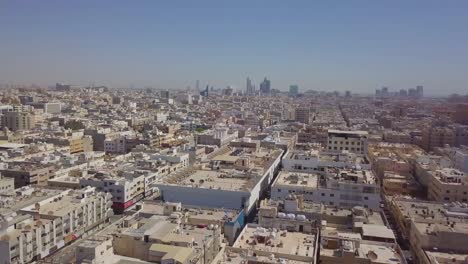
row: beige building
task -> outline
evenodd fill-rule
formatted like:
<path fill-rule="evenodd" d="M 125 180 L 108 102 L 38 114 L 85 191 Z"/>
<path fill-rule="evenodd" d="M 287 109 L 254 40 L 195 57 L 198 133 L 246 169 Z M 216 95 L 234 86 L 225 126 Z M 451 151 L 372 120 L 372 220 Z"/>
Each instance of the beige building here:
<path fill-rule="evenodd" d="M 55 169 L 54 165 L 29 162 L 8 162 L 8 168 L 1 170 L 2 175 L 6 177 L 13 178 L 15 183 L 15 188 L 26 186 L 32 184 L 37 184 L 43 186 L 47 185 L 47 181 L 55 176 Z"/>
<path fill-rule="evenodd" d="M 114 235 L 113 243 L 114 253 L 120 255 L 158 263 L 195 264 L 210 263 L 219 252 L 221 237 L 220 227 L 212 225 L 207 226 L 203 225 L 194 226 L 186 224 L 182 224 L 183 212 L 176 212 L 168 216 L 153 216 L 149 218 L 142 218 L 130 220 L 126 222 L 127 229 L 120 232 Z"/>
<path fill-rule="evenodd" d="M 29 112 L 5 112 L 1 117 L 1 122 L 2 128 L 7 128 L 12 131 L 30 130 L 31 129 L 35 127 L 36 120 L 35 119 L 35 115 Z"/>
<path fill-rule="evenodd" d="M 428 199 L 443 202 L 468 202 L 468 178 L 467 174 L 455 169 L 449 168 L 444 168 L 435 171 L 431 171 L 430 174 L 428 186 Z"/>
<path fill-rule="evenodd" d="M 383 192 L 387 195 L 408 195 L 415 196 L 421 192 L 422 187 L 418 183 L 412 176 L 406 175 L 402 175 L 390 172 L 385 172 L 382 181 L 382 188 Z"/>
<path fill-rule="evenodd" d="M 443 147 L 446 145 L 454 146 L 455 142 L 455 133 L 452 128 L 446 127 L 431 127 L 426 128 L 422 130 L 422 143 L 421 141 L 422 146 L 426 151 L 430 151 L 437 147 Z"/>
<path fill-rule="evenodd" d="M 411 250 L 415 258 L 416 263 L 428 264 L 445 263 L 462 263 L 468 256 L 468 247 L 465 245 L 468 240 L 468 208 L 466 203 L 464 204 L 458 202 L 446 203 L 416 200 L 401 198 L 394 198 L 390 204 L 390 209 L 395 219 L 396 223 L 403 238 L 409 241 Z"/>
<path fill-rule="evenodd" d="M 291 263 L 295 264 L 318 263 L 317 255 L 318 253 L 318 234 L 309 234 L 297 232 L 291 232 L 286 230 L 268 229 L 258 225 L 252 224 L 248 224 L 241 233 L 232 247 L 226 247 L 221 263 L 232 263 L 236 264 L 247 263 Z"/>
<path fill-rule="evenodd" d="M 10 192 L 14 190 L 14 180 L 13 178 L 5 177 L 0 174 L 0 193 Z"/>
<path fill-rule="evenodd" d="M 365 131 L 351 131 L 333 130 L 329 129 L 328 132 L 328 140 L 327 147 L 328 151 L 341 151 L 345 150 L 354 153 L 363 155 L 367 155 L 368 133 Z"/>

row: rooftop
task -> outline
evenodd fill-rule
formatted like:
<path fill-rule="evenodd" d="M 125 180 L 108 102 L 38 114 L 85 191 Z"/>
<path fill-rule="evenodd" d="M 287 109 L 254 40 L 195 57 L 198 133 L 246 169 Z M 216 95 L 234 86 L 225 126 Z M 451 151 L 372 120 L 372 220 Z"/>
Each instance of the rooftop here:
<path fill-rule="evenodd" d="M 275 184 L 293 186 L 302 186 L 310 188 L 317 188 L 318 186 L 318 181 L 319 177 L 318 174 L 306 173 L 293 172 L 285 171 L 280 171 L 280 173 L 279 173 Z"/>
<path fill-rule="evenodd" d="M 244 229 L 236 241 L 233 246 L 234 248 L 247 249 L 264 252 L 268 252 L 268 254 L 279 254 L 297 256 L 313 257 L 315 246 L 316 236 L 313 234 L 306 234 L 297 232 L 293 232 L 273 230 L 266 229 L 258 226 L 249 224 Z"/>

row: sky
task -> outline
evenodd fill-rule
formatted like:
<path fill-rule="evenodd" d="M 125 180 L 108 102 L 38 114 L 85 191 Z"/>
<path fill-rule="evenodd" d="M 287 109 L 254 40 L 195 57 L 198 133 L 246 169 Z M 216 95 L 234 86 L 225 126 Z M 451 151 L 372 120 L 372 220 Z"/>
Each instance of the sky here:
<path fill-rule="evenodd" d="M 183 89 L 189 86 L 194 87 L 197 79 L 202 86 L 209 84 L 222 89 L 228 85 L 245 90 L 246 77 L 250 77 L 257 85 L 265 76 L 271 80 L 272 88 L 287 90 L 290 84 L 298 84 L 301 90 L 351 91 L 370 94 L 376 89 L 387 85 L 391 91 L 423 85 L 426 94 L 442 95 L 452 93 L 468 94 L 468 1 L 398 0 L 390 1 L 360 0 L 338 1 L 316 1 L 252 0 L 248 1 L 200 0 L 194 1 L 164 0 L 138 1 L 100 0 L 35 1 L 0 0 L 0 84 L 29 84 L 50 85 L 61 82 L 77 85 L 105 85 L 113 87 L 150 87 L 166 89 Z"/>

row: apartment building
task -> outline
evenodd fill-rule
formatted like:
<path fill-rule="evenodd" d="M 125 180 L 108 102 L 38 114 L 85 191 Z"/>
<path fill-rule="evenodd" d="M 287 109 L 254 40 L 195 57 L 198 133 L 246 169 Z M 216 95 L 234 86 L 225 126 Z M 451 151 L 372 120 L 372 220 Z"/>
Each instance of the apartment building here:
<path fill-rule="evenodd" d="M 191 225 L 183 222 L 183 212 L 175 212 L 168 216 L 163 215 L 161 216 L 154 215 L 148 218 L 140 216 L 126 221 L 124 228 L 117 233 L 113 234 L 113 239 L 112 244 L 115 254 L 122 256 L 134 258 L 145 261 L 160 263 L 211 263 L 219 251 L 222 239 L 220 226 L 211 225 Z"/>
<path fill-rule="evenodd" d="M 35 115 L 29 112 L 6 112 L 1 115 L 1 124 L 2 128 L 7 128 L 12 131 L 17 131 L 30 130 L 34 128 L 36 123 Z"/>
<path fill-rule="evenodd" d="M 21 208 L 13 214 L 9 214 L 9 217 L 2 217 L 0 235 L 0 262 L 9 264 L 12 263 L 28 263 L 39 260 L 54 252 L 80 237 L 85 233 L 105 223 L 111 213 L 110 194 L 100 192 L 96 192 L 95 188 L 89 187 L 81 190 L 69 191 L 69 189 L 51 197 L 41 199 L 33 196 L 31 199 L 37 200 L 34 204 Z"/>
<path fill-rule="evenodd" d="M 228 128 L 216 128 L 212 130 L 208 130 L 201 133 L 196 134 L 196 143 L 199 145 L 215 145 L 219 147 L 227 145 L 229 142 L 233 140 L 238 138 L 238 132 L 236 131 L 231 131 L 230 132 Z"/>
<path fill-rule="evenodd" d="M 414 257 L 414 262 L 423 264 L 446 263 L 463 263 L 468 258 L 468 249 L 465 242 L 468 241 L 467 223 L 468 217 L 468 208 L 466 203 L 455 202 L 449 203 L 419 200 L 403 198 L 395 198 L 391 200 L 390 208 L 394 217 L 399 230 L 405 239 L 409 241 L 411 251 Z"/>
<path fill-rule="evenodd" d="M 367 155 L 368 133 L 365 131 L 347 131 L 335 130 L 329 129 L 328 132 L 327 151 L 341 151 L 345 150 L 354 153 L 362 155 Z"/>
<path fill-rule="evenodd" d="M 295 121 L 305 124 L 309 124 L 311 120 L 311 109 L 307 107 L 301 107 L 295 109 Z"/>
<path fill-rule="evenodd" d="M 79 181 L 82 188 L 89 186 L 94 187 L 98 190 L 112 195 L 111 201 L 113 202 L 112 207 L 115 213 L 121 213 L 133 205 L 140 200 L 144 198 L 145 194 L 145 176 L 140 174 L 132 174 L 132 173 L 121 176 L 98 172 L 87 178 L 80 178 Z"/>
<path fill-rule="evenodd" d="M 459 201 L 464 203 L 468 202 L 468 175 L 465 173 L 455 169 L 451 168 L 443 168 L 435 171 L 431 171 L 428 186 L 428 199 L 441 202 L 455 202 Z"/>
<path fill-rule="evenodd" d="M 367 170 L 344 170 L 334 169 L 325 174 L 301 173 L 297 172 L 281 171 L 271 187 L 271 199 L 285 199 L 291 194 L 302 195 L 305 201 L 313 201 L 323 203 L 327 205 L 349 208 L 359 205 L 369 208 L 376 209 L 380 208 L 380 187 L 376 182 L 373 173 Z"/>
<path fill-rule="evenodd" d="M 443 147 L 446 145 L 455 146 L 455 133 L 452 128 L 447 127 L 435 126 L 431 126 L 423 129 L 422 132 L 422 136 L 421 147 L 427 151 L 430 151 L 437 147 Z"/>
<path fill-rule="evenodd" d="M 340 152 L 325 152 L 310 148 L 306 151 L 300 150 L 292 150 L 287 153 L 282 160 L 282 165 L 285 170 L 290 171 L 294 171 L 308 173 L 316 173 L 318 172 L 323 173 L 328 168 L 359 168 L 367 170 L 371 168 L 370 164 L 366 157 L 365 157 L 344 151 Z"/>
<path fill-rule="evenodd" d="M 55 167 L 54 165 L 38 163 L 39 162 L 26 162 L 19 161 L 15 162 L 10 162 L 7 164 L 7 168 L 0 170 L 0 173 L 5 177 L 14 178 L 15 188 L 26 186 L 32 184 L 36 184 L 44 186 L 47 185 L 47 181 L 55 176 Z"/>

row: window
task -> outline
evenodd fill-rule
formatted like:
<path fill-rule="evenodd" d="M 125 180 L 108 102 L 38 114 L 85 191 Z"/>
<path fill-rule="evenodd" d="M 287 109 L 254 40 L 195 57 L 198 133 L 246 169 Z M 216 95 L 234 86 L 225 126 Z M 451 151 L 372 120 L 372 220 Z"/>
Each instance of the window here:
<path fill-rule="evenodd" d="M 321 196 L 325 196 L 325 193 L 321 193 Z"/>
<path fill-rule="evenodd" d="M 281 189 L 277 189 L 278 192 L 281 192 Z"/>
<path fill-rule="evenodd" d="M 331 195 L 330 193 L 330 197 L 334 197 L 334 196 L 333 192 Z"/>
<path fill-rule="evenodd" d="M 446 193 L 450 193 L 450 190 L 446 190 Z"/>
<path fill-rule="evenodd" d="M 368 200 L 368 197 L 366 196 L 365 195 L 364 200 Z"/>

